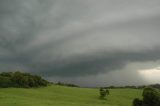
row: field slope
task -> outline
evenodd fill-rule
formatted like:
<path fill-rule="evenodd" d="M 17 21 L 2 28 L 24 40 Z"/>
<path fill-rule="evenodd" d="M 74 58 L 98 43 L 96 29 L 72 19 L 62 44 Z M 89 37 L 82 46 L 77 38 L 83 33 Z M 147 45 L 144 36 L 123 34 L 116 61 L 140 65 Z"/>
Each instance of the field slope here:
<path fill-rule="evenodd" d="M 141 97 L 142 92 L 141 90 L 129 89 L 114 89 L 110 90 L 110 94 L 107 98 L 106 100 L 100 100 L 99 97 L 99 90 L 97 89 L 81 88 L 77 88 L 58 86 L 55 85 L 51 86 L 40 88 L 27 89 L 21 88 L 0 88 L 0 106 L 132 106 L 132 100 L 136 97 Z"/>

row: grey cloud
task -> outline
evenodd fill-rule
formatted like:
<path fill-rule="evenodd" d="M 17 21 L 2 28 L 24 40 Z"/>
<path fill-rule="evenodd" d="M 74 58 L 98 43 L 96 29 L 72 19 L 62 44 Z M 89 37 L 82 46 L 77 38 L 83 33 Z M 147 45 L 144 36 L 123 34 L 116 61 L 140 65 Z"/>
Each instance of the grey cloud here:
<path fill-rule="evenodd" d="M 51 76 L 56 75 L 66 77 L 77 76 L 92 75 L 96 75 L 96 74 L 119 69 L 122 69 L 126 64 L 139 61 L 140 62 L 151 61 L 155 61 L 159 60 L 160 56 L 159 53 L 160 53 L 159 49 L 153 51 L 135 52 L 118 52 L 118 50 L 115 54 L 114 52 L 109 54 L 110 53 L 105 53 L 93 54 L 86 56 L 87 55 L 77 56 L 64 60 L 58 59 L 54 62 L 53 62 L 46 64 L 40 63 L 37 67 L 39 71 L 43 75 Z M 42 71 L 45 70 L 47 71 Z M 41 64 L 43 65 L 40 65 Z"/>
<path fill-rule="evenodd" d="M 78 1 L 70 0 L 26 0 L 0 0 L 0 57 L 1 71 L 14 70 L 22 70 L 40 74 L 46 77 L 56 76 L 65 77 L 75 77 L 95 75 L 102 73 L 111 72 L 114 70 L 123 69 L 128 64 L 139 62 L 156 61 L 160 59 L 160 47 L 159 39 L 160 29 L 159 31 L 160 23 L 160 2 L 157 0 L 149 1 L 151 0 L 141 0 L 143 1 L 135 0 L 122 0 L 121 2 L 114 0 L 76 0 Z"/>

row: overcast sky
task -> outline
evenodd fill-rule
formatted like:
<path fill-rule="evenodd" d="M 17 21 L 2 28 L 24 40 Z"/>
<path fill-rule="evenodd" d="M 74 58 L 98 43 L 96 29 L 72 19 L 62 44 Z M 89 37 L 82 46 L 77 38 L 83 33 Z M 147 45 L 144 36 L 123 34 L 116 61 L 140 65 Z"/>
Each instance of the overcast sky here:
<path fill-rule="evenodd" d="M 20 70 L 40 75 L 51 81 L 61 81 L 78 84 L 82 86 L 97 86 L 120 85 L 136 85 L 160 82 L 160 76 L 155 77 L 155 75 L 160 74 L 159 70 L 160 64 L 160 0 L 0 0 L 0 72 Z M 152 72 L 153 75 L 149 74 Z"/>

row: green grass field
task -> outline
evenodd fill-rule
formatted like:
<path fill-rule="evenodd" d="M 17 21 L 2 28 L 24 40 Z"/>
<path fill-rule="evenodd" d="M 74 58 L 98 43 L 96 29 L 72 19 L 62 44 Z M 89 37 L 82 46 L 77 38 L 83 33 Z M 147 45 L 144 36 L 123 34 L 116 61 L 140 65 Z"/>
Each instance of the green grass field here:
<path fill-rule="evenodd" d="M 42 88 L 25 89 L 21 88 L 0 88 L 0 106 L 132 106 L 132 100 L 136 97 L 141 97 L 142 91 L 143 90 L 129 89 L 112 89 L 110 90 L 110 94 L 107 98 L 106 100 L 100 100 L 99 97 L 99 91 L 98 89 L 80 88 L 65 87 L 61 86 L 57 86 L 53 85 L 54 86 L 50 86 Z"/>

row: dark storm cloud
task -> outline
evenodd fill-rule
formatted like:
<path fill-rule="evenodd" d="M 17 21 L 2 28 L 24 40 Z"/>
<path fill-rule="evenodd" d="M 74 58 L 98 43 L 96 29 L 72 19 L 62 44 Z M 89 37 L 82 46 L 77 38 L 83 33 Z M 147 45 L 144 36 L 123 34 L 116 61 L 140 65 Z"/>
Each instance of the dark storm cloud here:
<path fill-rule="evenodd" d="M 137 62 L 156 61 L 160 59 L 160 45 L 159 41 L 160 37 L 160 2 L 156 0 L 151 1 L 147 0 L 122 0 L 121 2 L 110 0 L 76 0 L 78 1 L 70 0 L 0 0 L 0 57 L 1 71 L 12 70 L 22 70 L 40 74 L 44 76 L 63 76 L 67 77 L 74 76 L 95 75 L 101 73 L 109 72 L 114 70 L 121 69 L 127 64 Z"/>
<path fill-rule="evenodd" d="M 70 58 L 66 60 L 58 60 L 54 63 L 49 64 L 43 64 L 40 66 L 38 65 L 37 67 L 40 72 L 41 70 L 42 75 L 47 74 L 47 76 L 57 75 L 60 76 L 72 76 L 77 77 L 75 76 L 91 75 L 95 75 L 99 73 L 103 73 L 103 72 L 115 70 L 123 68 L 125 65 L 131 62 L 135 62 L 139 61 L 140 62 L 151 61 L 155 61 L 159 60 L 160 56 L 159 54 L 160 52 L 159 48 L 158 50 L 150 51 L 145 51 L 140 53 L 132 52 L 123 52 L 107 53 L 101 53 L 90 56 L 77 56 Z M 45 72 L 42 70 L 46 70 Z"/>

